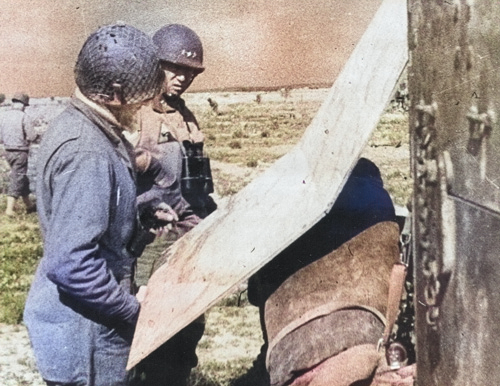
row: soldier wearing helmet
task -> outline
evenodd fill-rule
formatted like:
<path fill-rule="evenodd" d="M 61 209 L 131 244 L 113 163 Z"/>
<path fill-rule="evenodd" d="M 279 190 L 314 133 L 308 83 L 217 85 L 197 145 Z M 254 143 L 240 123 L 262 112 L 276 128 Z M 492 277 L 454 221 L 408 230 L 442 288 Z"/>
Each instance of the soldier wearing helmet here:
<path fill-rule="evenodd" d="M 151 165 L 161 166 L 158 174 L 164 176 L 155 183 L 138 183 L 139 201 L 143 201 L 143 197 L 161 191 L 171 199 L 166 201 L 176 212 L 179 217 L 175 227 L 183 230 L 177 237 L 191 229 L 217 207 L 210 195 L 213 191 L 209 159 L 203 155 L 203 145 L 204 137 L 193 114 L 186 106 L 181 96 L 189 87 L 197 75 L 204 71 L 202 43 L 197 34 L 188 27 L 178 24 L 170 24 L 161 28 L 154 34 L 153 39 L 158 48 L 158 54 L 165 76 L 162 95 L 154 101 L 151 107 L 147 106 L 142 108 L 138 116 L 139 129 L 135 138 L 130 138 L 136 149 L 138 160 L 146 158 L 145 153 L 152 161 Z M 204 318 L 202 317 L 181 331 L 140 363 L 135 370 L 136 376 L 133 385 L 172 385 L 181 386 L 187 383 L 191 369 L 197 365 L 196 347 L 204 331 Z M 163 263 L 160 259 L 155 261 L 158 255 L 158 250 L 163 250 L 177 238 L 158 237 L 154 244 L 148 246 L 138 263 L 137 272 L 139 280 L 147 280 L 150 273 Z"/>
<path fill-rule="evenodd" d="M 15 213 L 14 208 L 16 199 L 21 197 L 28 213 L 34 210 L 35 206 L 31 201 L 29 197 L 30 190 L 27 173 L 28 167 L 28 156 L 30 144 L 36 140 L 38 136 L 34 128 L 33 122 L 25 112 L 25 107 L 29 105 L 29 97 L 27 94 L 18 92 L 12 97 L 12 109 L 2 113 L 0 117 L 0 143 L 4 143 L 5 153 L 5 157 L 11 168 L 9 179 L 9 185 L 7 195 L 7 205 L 5 214 L 12 217 Z"/>
<path fill-rule="evenodd" d="M 171 24 L 163 27 L 154 34 L 153 39 L 158 48 L 158 54 L 161 66 L 165 76 L 162 93 L 153 103 L 152 108 L 146 107 L 142 108 L 139 115 L 138 124 L 139 128 L 137 136 L 132 141 L 137 149 L 141 149 L 149 152 L 155 157 L 159 159 L 164 169 L 174 170 L 178 175 L 178 182 L 182 189 L 182 195 L 189 203 L 195 214 L 201 218 L 205 217 L 217 207 L 210 195 L 213 191 L 210 166 L 208 158 L 203 155 L 203 148 L 204 136 L 199 127 L 194 115 L 186 106 L 181 96 L 189 87 L 197 75 L 204 71 L 203 60 L 203 49 L 200 39 L 196 33 L 186 26 L 178 24 Z M 172 152 L 178 154 L 178 159 L 172 156 Z"/>
<path fill-rule="evenodd" d="M 79 54 L 74 71 L 77 88 L 69 106 L 51 123 L 41 142 L 38 155 L 36 192 L 38 209 L 44 242 L 44 253 L 37 270 L 26 303 L 24 315 L 39 371 L 48 385 L 83 385 L 106 386 L 127 384 L 126 364 L 143 291 L 133 295 L 133 267 L 137 257 L 131 248 L 137 225 L 135 170 L 133 150 L 122 134 L 128 130 L 136 112 L 159 93 L 163 79 L 155 46 L 150 37 L 133 27 L 121 23 L 100 28 L 88 37 Z"/>

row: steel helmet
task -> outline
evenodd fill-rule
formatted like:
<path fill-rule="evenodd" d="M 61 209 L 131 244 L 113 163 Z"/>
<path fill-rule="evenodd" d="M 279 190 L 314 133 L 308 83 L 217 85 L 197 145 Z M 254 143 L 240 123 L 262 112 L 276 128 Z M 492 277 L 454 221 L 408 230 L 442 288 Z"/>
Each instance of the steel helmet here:
<path fill-rule="evenodd" d="M 12 98 L 12 102 L 19 102 L 23 104 L 25 106 L 29 106 L 29 97 L 27 94 L 20 92 L 16 92 Z"/>
<path fill-rule="evenodd" d="M 163 74 L 156 53 L 157 49 L 150 37 L 141 31 L 131 26 L 123 24 L 115 24 L 100 28 L 88 37 L 79 54 L 74 70 L 76 83 L 82 93 L 90 99 L 99 103 L 108 104 L 118 101 L 122 104 L 138 103 L 155 96 L 160 90 L 163 79 Z"/>
<path fill-rule="evenodd" d="M 154 34 L 153 39 L 158 48 L 158 55 L 161 60 L 195 69 L 199 73 L 204 72 L 203 59 L 203 49 L 201 41 L 197 34 L 189 28 L 180 24 L 170 24 L 161 28 Z"/>

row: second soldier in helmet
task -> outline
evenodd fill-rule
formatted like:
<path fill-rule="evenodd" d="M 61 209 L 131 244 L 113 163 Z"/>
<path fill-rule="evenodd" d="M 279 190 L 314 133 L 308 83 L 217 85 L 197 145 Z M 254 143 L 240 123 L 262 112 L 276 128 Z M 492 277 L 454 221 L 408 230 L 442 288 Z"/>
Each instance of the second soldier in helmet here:
<path fill-rule="evenodd" d="M 210 166 L 208 158 L 204 156 L 203 151 L 204 136 L 193 113 L 187 108 L 181 96 L 189 87 L 197 75 L 204 71 L 203 60 L 203 50 L 201 42 L 196 33 L 184 25 L 176 24 L 171 24 L 163 27 L 154 34 L 153 41 L 157 45 L 160 63 L 165 75 L 162 94 L 154 101 L 153 105 L 144 107 L 139 113 L 137 134 L 131 141 L 141 154 L 148 152 L 161 163 L 164 169 L 175 173 L 183 195 L 196 215 L 203 219 L 217 207 L 210 195 L 213 191 Z"/>
<path fill-rule="evenodd" d="M 197 75 L 204 71 L 202 43 L 197 34 L 188 27 L 178 24 L 171 24 L 163 27 L 154 34 L 153 41 L 157 45 L 161 68 L 165 75 L 162 94 L 154 100 L 152 106 L 144 106 L 138 115 L 136 136 L 129 138 L 136 150 L 138 168 L 143 170 L 138 179 L 138 205 L 150 206 L 156 202 L 165 202 L 173 208 L 178 218 L 175 226 L 178 232 L 169 232 L 166 237 L 157 237 L 156 241 L 147 247 L 138 262 L 137 275 L 139 284 L 145 284 L 152 271 L 156 270 L 164 261 L 157 258 L 165 248 L 177 238 L 197 225 L 202 219 L 216 209 L 216 205 L 210 195 L 213 191 L 209 161 L 203 152 L 204 137 L 193 114 L 186 106 L 181 96 L 189 87 Z M 197 365 L 196 347 L 204 332 L 204 318 L 201 317 L 181 331 L 141 362 L 135 369 L 133 385 L 186 385 L 191 369 Z"/>

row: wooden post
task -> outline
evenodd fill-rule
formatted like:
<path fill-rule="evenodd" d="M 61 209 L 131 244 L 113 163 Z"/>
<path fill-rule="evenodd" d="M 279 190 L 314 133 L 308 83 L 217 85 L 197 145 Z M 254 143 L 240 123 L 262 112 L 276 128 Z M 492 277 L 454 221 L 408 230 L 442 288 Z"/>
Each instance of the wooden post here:
<path fill-rule="evenodd" d="M 310 228 L 330 210 L 385 108 L 395 85 L 407 61 L 407 23 L 406 0 L 384 0 L 380 8 L 337 79 L 325 101 L 298 144 L 264 173 L 231 198 L 200 224 L 172 246 L 168 263 L 155 272 L 148 284 L 148 292 L 140 313 L 128 364 L 130 369 L 172 336 L 220 300 L 231 293 L 240 284 Z"/>

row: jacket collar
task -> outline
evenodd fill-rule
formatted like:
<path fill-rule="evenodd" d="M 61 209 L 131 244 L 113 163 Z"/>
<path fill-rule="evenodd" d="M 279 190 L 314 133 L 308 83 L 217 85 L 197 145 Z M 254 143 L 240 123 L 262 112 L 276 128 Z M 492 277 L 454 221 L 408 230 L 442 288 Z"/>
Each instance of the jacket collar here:
<path fill-rule="evenodd" d="M 71 101 L 72 105 L 82 113 L 100 129 L 115 147 L 128 168 L 135 172 L 135 166 L 132 147 L 123 135 L 124 127 L 119 123 L 111 112 L 103 106 L 96 103 L 84 96 L 78 88 L 74 92 L 74 97 Z"/>
<path fill-rule="evenodd" d="M 178 111 L 182 111 L 185 107 L 185 102 L 182 98 L 178 97 L 170 97 L 165 94 L 161 94 L 160 96 L 154 99 L 153 104 L 153 108 L 156 112 L 163 113 L 172 113 Z"/>

